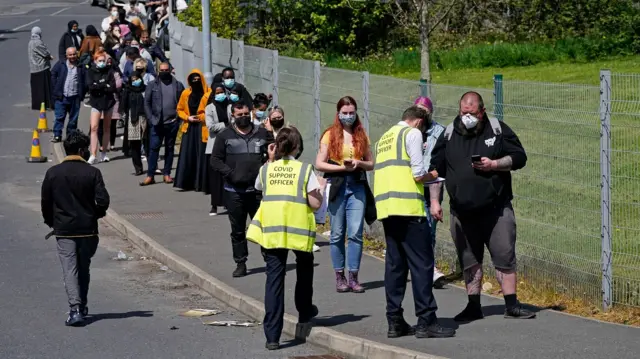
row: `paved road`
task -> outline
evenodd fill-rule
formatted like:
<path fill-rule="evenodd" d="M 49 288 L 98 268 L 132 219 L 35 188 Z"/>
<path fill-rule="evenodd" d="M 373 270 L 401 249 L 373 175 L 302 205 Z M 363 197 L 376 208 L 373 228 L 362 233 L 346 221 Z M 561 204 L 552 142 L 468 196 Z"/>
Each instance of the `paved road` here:
<path fill-rule="evenodd" d="M 26 6 L 24 1 L 4 0 L 0 5 L 0 55 L 0 83 L 3 87 L 0 101 L 0 264 L 0 358 L 176 358 L 280 358 L 293 356 L 322 355 L 327 352 L 307 345 L 291 346 L 277 352 L 265 351 L 262 328 L 225 328 L 204 326 L 199 319 L 178 316 L 181 311 L 191 308 L 209 308 L 222 309 L 223 313 L 210 319 L 247 319 L 183 280 L 178 274 L 161 269 L 161 263 L 145 259 L 109 228 L 101 228 L 101 245 L 93 262 L 89 308 L 93 315 L 91 324 L 84 328 L 65 328 L 64 323 L 68 309 L 54 240 L 44 241 L 43 236 L 49 231 L 42 223 L 39 205 L 40 182 L 47 168 L 52 164 L 27 164 L 24 159 L 30 149 L 31 135 L 29 129 L 36 125 L 38 113 L 29 109 L 30 105 L 27 45 L 31 24 L 14 32 L 7 31 L 36 20 L 44 34 L 44 41 L 55 50 L 59 37 L 70 19 L 76 18 L 84 25 L 98 22 L 104 15 L 104 9 L 91 8 L 87 3 L 73 8 L 73 3 L 50 3 L 40 6 Z M 28 14 L 5 16 L 11 3 L 21 9 L 31 9 Z M 132 262 L 112 260 L 120 250 L 133 258 Z M 51 157 L 48 133 L 42 139 L 44 155 Z M 58 17 L 50 15 L 66 8 Z"/>

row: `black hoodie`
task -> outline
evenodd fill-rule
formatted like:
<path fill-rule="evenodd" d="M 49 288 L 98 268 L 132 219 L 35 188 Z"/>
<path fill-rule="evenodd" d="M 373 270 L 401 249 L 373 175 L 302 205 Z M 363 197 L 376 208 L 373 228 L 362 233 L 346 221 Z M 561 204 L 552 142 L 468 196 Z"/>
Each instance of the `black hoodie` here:
<path fill-rule="evenodd" d="M 68 23 L 68 30 L 62 36 L 59 42 L 59 59 L 61 60 L 66 58 L 66 49 L 70 47 L 75 47 L 77 51 L 80 49 L 84 35 L 79 27 L 76 33 L 72 33 L 71 30 L 74 25 L 78 25 L 78 21 L 73 20 Z M 76 42 L 74 40 L 74 36 L 78 36 L 80 39 Z"/>
<path fill-rule="evenodd" d="M 454 130 L 449 140 L 442 134 L 437 141 L 432 152 L 430 169 L 436 169 L 440 177 L 446 178 L 445 184 L 449 195 L 451 212 L 460 215 L 478 213 L 490 208 L 503 206 L 513 198 L 512 183 L 510 171 L 497 171 L 483 172 L 472 168 L 472 155 L 478 155 L 495 160 L 509 155 L 513 158 L 512 170 L 518 170 L 525 166 L 527 159 L 525 151 L 518 137 L 506 123 L 500 121 L 502 134 L 495 135 L 485 114 L 484 120 L 478 126 L 478 134 L 465 129 L 459 116 L 454 119 Z"/>
<path fill-rule="evenodd" d="M 89 92 L 89 103 L 91 107 L 101 111 L 106 111 L 112 108 L 115 104 L 116 80 L 115 82 L 114 70 L 108 66 L 99 70 L 93 62 L 91 66 L 87 72 L 86 81 L 86 87 Z"/>

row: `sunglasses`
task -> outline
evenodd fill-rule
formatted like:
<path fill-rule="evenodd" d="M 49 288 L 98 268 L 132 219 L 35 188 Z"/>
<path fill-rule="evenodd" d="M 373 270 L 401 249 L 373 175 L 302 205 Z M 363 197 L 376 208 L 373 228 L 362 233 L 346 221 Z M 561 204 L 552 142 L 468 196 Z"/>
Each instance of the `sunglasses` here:
<path fill-rule="evenodd" d="M 275 121 L 281 120 L 285 119 L 284 118 L 280 116 L 276 117 L 272 117 L 271 120 L 277 120 Z"/>

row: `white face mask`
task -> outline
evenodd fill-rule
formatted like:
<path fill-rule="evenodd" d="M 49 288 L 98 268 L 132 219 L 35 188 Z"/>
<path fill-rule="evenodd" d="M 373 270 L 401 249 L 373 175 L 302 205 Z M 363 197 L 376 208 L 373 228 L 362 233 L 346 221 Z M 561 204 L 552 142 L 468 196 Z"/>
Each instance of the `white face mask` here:
<path fill-rule="evenodd" d="M 464 125 L 467 129 L 471 129 L 475 127 L 478 124 L 479 120 L 474 116 L 470 114 L 466 114 L 462 116 L 461 119 Z"/>

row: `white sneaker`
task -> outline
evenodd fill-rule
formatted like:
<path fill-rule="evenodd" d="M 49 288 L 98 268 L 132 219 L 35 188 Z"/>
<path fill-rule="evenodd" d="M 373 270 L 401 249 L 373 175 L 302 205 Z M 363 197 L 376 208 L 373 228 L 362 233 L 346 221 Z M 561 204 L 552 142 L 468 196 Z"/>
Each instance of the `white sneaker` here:
<path fill-rule="evenodd" d="M 437 289 L 439 289 L 443 288 L 446 283 L 446 278 L 444 274 L 436 268 L 434 268 L 433 283 L 433 287 Z"/>
<path fill-rule="evenodd" d="M 104 151 L 103 153 L 102 151 L 101 155 L 100 162 L 109 162 L 110 160 Z"/>
<path fill-rule="evenodd" d="M 318 252 L 320 251 L 320 247 L 315 244 L 314 243 L 312 250 L 314 252 Z"/>
<path fill-rule="evenodd" d="M 147 159 L 145 155 L 141 155 L 141 160 L 143 161 L 147 161 Z"/>
<path fill-rule="evenodd" d="M 87 161 L 87 163 L 91 164 L 91 165 L 95 164 L 96 160 L 96 157 L 93 155 L 91 155 Z"/>

